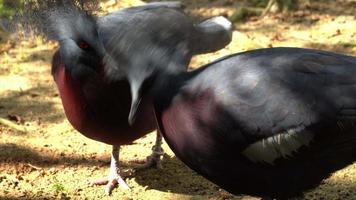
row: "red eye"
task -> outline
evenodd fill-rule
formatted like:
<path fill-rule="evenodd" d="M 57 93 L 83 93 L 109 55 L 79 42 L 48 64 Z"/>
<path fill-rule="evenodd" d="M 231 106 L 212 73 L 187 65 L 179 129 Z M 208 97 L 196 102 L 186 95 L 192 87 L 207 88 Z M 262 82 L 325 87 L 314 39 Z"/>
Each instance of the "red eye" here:
<path fill-rule="evenodd" d="M 80 40 L 79 45 L 80 48 L 85 50 L 90 48 L 89 44 L 83 41 L 81 41 Z"/>

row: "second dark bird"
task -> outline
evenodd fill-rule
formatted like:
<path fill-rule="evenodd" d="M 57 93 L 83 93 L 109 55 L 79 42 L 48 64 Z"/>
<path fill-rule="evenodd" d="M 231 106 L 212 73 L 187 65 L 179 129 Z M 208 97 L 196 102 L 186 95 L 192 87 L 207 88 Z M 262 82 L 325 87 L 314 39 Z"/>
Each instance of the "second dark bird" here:
<path fill-rule="evenodd" d="M 298 196 L 308 189 L 315 187 L 333 172 L 350 164 L 356 160 L 356 58 L 324 51 L 296 48 L 271 48 L 249 51 L 229 56 L 216 61 L 191 72 L 187 72 L 177 69 L 156 65 L 154 69 L 137 68 L 136 69 L 121 67 L 128 77 L 139 77 L 144 80 L 131 79 L 131 83 L 138 100 L 142 94 L 152 93 L 155 112 L 161 133 L 178 158 L 191 168 L 214 183 L 234 194 L 245 194 L 282 199 Z"/>

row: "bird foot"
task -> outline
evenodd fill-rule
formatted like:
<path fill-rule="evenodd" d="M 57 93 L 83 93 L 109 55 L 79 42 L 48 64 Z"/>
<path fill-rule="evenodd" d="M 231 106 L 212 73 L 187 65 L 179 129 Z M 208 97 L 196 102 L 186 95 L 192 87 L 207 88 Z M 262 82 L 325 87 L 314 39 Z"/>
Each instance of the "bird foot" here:
<path fill-rule="evenodd" d="M 138 160 L 132 161 L 130 162 L 134 165 L 133 167 L 137 169 L 145 169 L 153 167 L 153 168 L 162 169 L 161 158 L 162 157 L 164 153 L 163 149 L 159 146 L 153 146 L 152 149 L 152 153 L 151 155 L 146 157 L 146 159 L 142 160 Z"/>
<path fill-rule="evenodd" d="M 149 155 L 151 156 L 147 156 L 146 159 L 142 160 L 138 160 L 130 161 L 134 168 L 139 170 L 141 169 L 154 168 L 161 169 L 163 168 L 161 162 L 160 156 L 158 157 L 157 157 L 153 155 Z"/>
<path fill-rule="evenodd" d="M 106 178 L 102 178 L 97 180 L 91 181 L 91 185 L 93 186 L 98 185 L 106 185 L 106 187 L 105 191 L 107 195 L 111 195 L 113 189 L 118 185 L 122 186 L 124 189 L 129 190 L 130 190 L 130 188 L 126 182 L 125 183 L 124 179 L 130 176 L 132 176 L 132 172 L 127 172 L 123 173 L 117 173 L 110 175 Z"/>

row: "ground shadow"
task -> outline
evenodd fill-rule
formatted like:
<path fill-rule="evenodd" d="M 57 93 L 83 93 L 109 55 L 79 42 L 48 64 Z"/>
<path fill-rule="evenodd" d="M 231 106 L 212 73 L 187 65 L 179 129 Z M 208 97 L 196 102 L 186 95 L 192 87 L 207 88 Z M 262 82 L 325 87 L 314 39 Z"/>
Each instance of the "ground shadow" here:
<path fill-rule="evenodd" d="M 22 164 L 28 164 L 28 167 L 31 168 L 31 165 L 41 167 L 49 167 L 59 165 L 68 165 L 73 166 L 77 165 L 86 166 L 107 166 L 108 162 L 93 158 L 86 158 L 88 157 L 78 155 L 74 156 L 68 156 L 64 155 L 58 156 L 54 156 L 46 155 L 46 153 L 34 150 L 30 148 L 16 144 L 12 143 L 8 143 L 6 144 L 0 144 L 0 164 L 4 163 L 5 164 L 15 165 Z"/>
<path fill-rule="evenodd" d="M 175 157 L 171 157 L 166 154 L 163 158 L 162 163 L 163 169 L 148 169 L 144 170 L 136 171 L 135 176 L 135 181 L 139 184 L 148 188 L 149 189 L 153 189 L 165 192 L 169 192 L 181 194 L 200 195 L 217 195 L 219 189 L 220 188 L 209 182 L 204 178 L 188 168 L 180 161 Z"/>
<path fill-rule="evenodd" d="M 53 98 L 58 98 L 58 94 L 52 80 L 47 78 L 43 80 L 39 78 L 36 85 L 31 88 L 24 90 L 20 88 L 18 90 L 4 91 L 6 95 L 0 95 L 0 116 L 5 117 L 8 115 L 16 115 L 20 117 L 25 121 L 36 121 L 39 123 L 53 123 L 61 121 L 64 117 L 63 112 L 54 107 L 56 103 Z M 40 65 L 46 65 L 50 64 L 54 50 L 52 49 L 35 50 L 30 52 L 25 52 L 21 53 L 21 47 L 17 45 L 15 51 L 9 52 L 10 57 L 15 57 L 19 53 L 23 54 L 23 58 L 19 59 L 15 63 L 23 63 L 40 61 Z M 35 77 L 42 76 L 50 76 L 50 71 L 46 70 L 38 72 L 25 72 L 26 68 L 22 66 L 18 68 L 21 69 L 19 75 Z M 36 79 L 30 79 L 30 82 L 35 83 Z M 32 64 L 28 67 L 36 67 L 36 65 Z M 8 71 L 3 75 L 7 76 L 9 72 Z M 45 66 L 41 66 L 42 70 Z M 17 73 L 15 69 L 13 73 Z"/>
<path fill-rule="evenodd" d="M 349 15 L 354 16 L 356 11 L 356 1 L 352 0 L 311 0 L 310 3 L 309 9 L 314 13 L 323 14 L 327 14 L 332 16 Z"/>
<path fill-rule="evenodd" d="M 352 43 L 345 43 L 331 44 L 313 43 L 309 43 L 303 46 L 307 48 L 308 48 L 324 50 L 325 51 L 330 51 L 343 54 L 347 54 L 352 55 L 354 54 L 354 50 L 352 49 L 356 48 L 356 44 Z"/>
<path fill-rule="evenodd" d="M 162 160 L 163 170 L 156 169 L 152 169 L 137 171 L 135 175 L 135 181 L 141 185 L 147 187 L 147 189 L 152 189 L 164 192 L 170 192 L 180 194 L 188 194 L 196 196 L 217 196 L 221 195 L 221 189 L 198 174 L 191 170 L 175 157 L 171 157 L 166 154 Z M 326 199 L 351 199 L 356 196 L 356 184 L 340 181 L 333 181 L 333 183 L 319 186 L 320 189 L 315 189 L 305 193 L 305 197 L 299 197 L 295 199 L 318 199 L 322 197 Z M 242 195 L 233 195 L 223 191 L 223 194 L 227 199 L 243 197 Z"/>
<path fill-rule="evenodd" d="M 164 155 L 162 162 L 163 169 L 157 169 L 155 168 L 136 170 L 132 176 L 137 183 L 150 189 L 159 190 L 165 192 L 170 192 L 179 194 L 200 195 L 218 195 L 220 191 L 218 187 L 208 181 L 187 167 L 175 157 Z M 20 168 L 25 172 L 29 172 L 33 170 L 44 170 L 54 166 L 54 167 L 65 166 L 82 166 L 109 167 L 109 160 L 103 161 L 102 159 L 88 158 L 86 156 L 74 155 L 68 156 L 64 155 L 58 156 L 52 156 L 48 155 L 44 152 L 38 151 L 27 147 L 12 143 L 0 144 L 0 165 L 4 164 L 10 167 L 11 165 L 16 166 L 16 169 Z M 124 161 L 120 162 L 121 166 L 126 169 L 134 169 L 134 165 L 129 162 Z"/>
<path fill-rule="evenodd" d="M 2 95 L 0 98 L 0 116 L 4 117 L 8 115 L 16 115 L 20 117 L 25 121 L 36 121 L 39 123 L 53 123 L 61 121 L 64 119 L 64 114 L 55 107 L 56 103 L 51 99 L 58 96 L 58 94 L 53 87 L 52 83 L 47 85 L 41 85 L 28 89 L 29 90 L 13 91 L 4 97 Z"/>

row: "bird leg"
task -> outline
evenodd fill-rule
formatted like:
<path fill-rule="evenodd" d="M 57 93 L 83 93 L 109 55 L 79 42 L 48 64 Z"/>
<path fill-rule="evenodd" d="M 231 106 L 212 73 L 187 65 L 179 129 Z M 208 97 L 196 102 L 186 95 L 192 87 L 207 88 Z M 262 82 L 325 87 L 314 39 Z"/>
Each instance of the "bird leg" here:
<path fill-rule="evenodd" d="M 106 185 L 106 192 L 109 196 L 112 191 L 118 184 L 122 186 L 126 189 L 130 189 L 126 182 L 123 180 L 124 178 L 132 175 L 132 173 L 126 173 L 120 172 L 119 163 L 119 152 L 120 146 L 113 145 L 112 150 L 110 168 L 109 176 L 105 178 L 98 179 L 91 182 L 92 185 Z M 149 156 L 143 161 L 135 161 L 134 167 L 137 169 L 143 169 L 153 167 L 160 169 L 162 168 L 161 161 L 161 157 L 164 153 L 162 147 L 162 136 L 158 130 L 156 139 L 155 144 L 152 148 L 152 152 L 150 156 Z"/>
<path fill-rule="evenodd" d="M 134 167 L 137 169 L 143 169 L 153 167 L 155 167 L 159 169 L 162 169 L 161 160 L 162 155 L 163 157 L 164 152 L 162 148 L 162 136 L 158 130 L 157 129 L 157 134 L 155 144 L 152 148 L 152 152 L 150 156 L 147 156 L 145 160 L 141 161 L 134 161 L 135 163 Z"/>
<path fill-rule="evenodd" d="M 92 185 L 106 185 L 106 192 L 109 196 L 110 195 L 112 191 L 118 184 L 122 186 L 123 186 L 124 189 L 130 189 L 126 182 L 123 179 L 126 177 L 132 175 L 129 173 L 124 174 L 123 172 L 120 172 L 119 163 L 119 152 L 120 146 L 116 146 L 114 145 L 113 144 L 112 149 L 110 168 L 109 176 L 106 178 L 99 179 L 91 182 Z"/>

